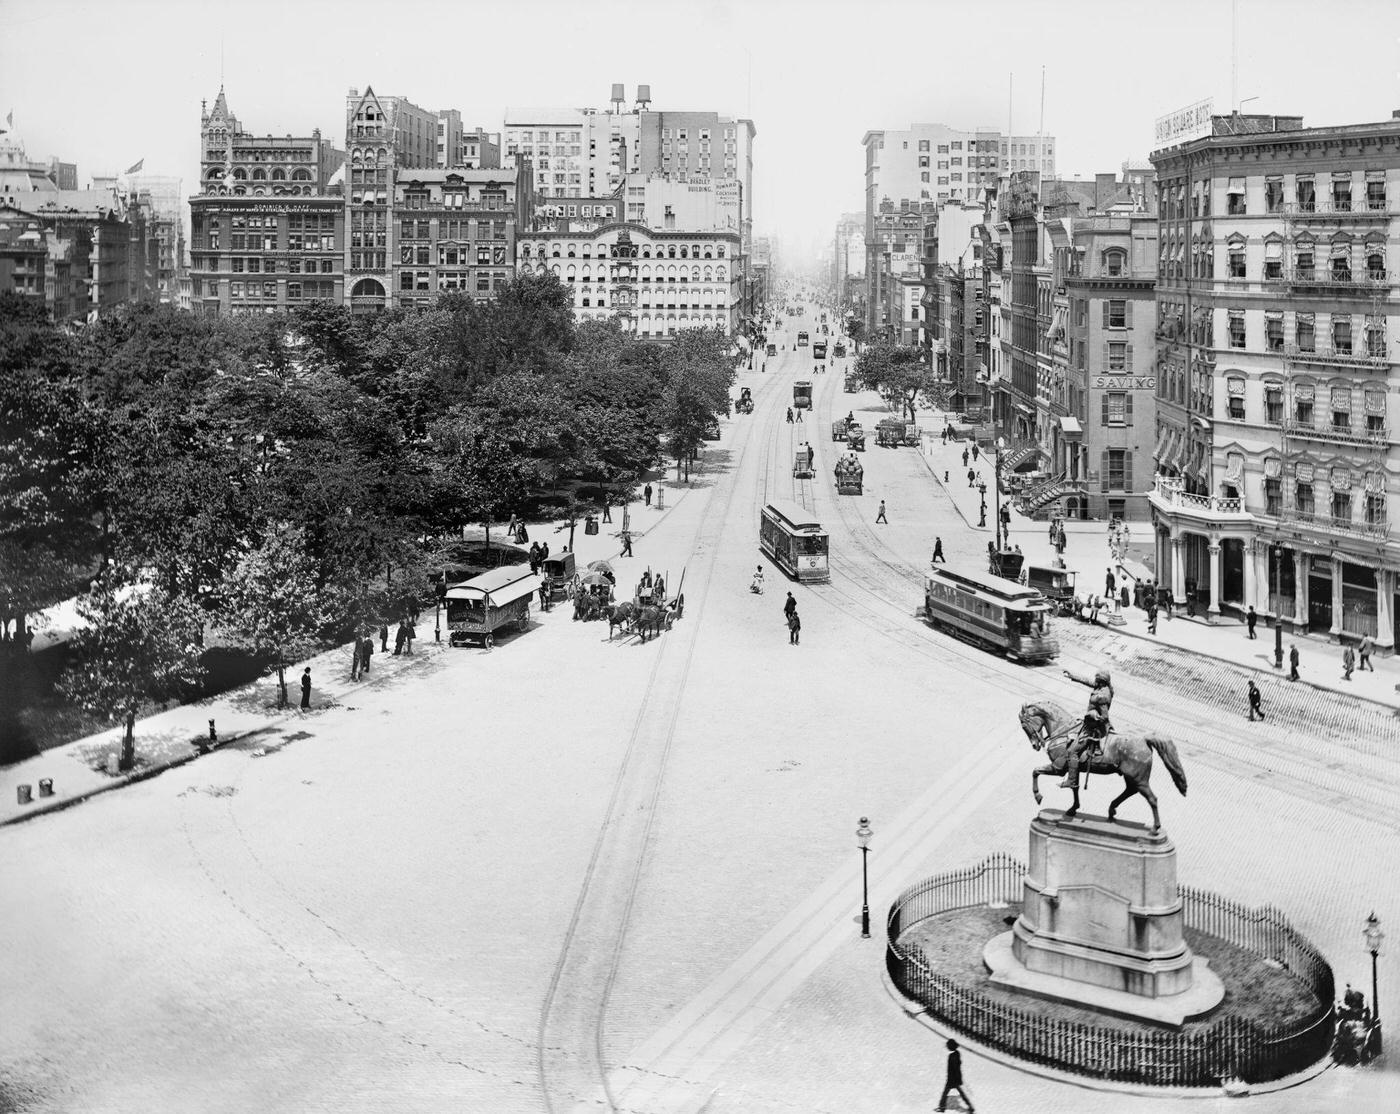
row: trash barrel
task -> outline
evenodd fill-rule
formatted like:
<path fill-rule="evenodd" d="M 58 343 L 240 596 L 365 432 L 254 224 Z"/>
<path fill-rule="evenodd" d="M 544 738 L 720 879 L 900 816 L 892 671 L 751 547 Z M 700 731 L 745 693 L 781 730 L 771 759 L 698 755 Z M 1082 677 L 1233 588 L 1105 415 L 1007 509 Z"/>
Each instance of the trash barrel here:
<path fill-rule="evenodd" d="M 42 798 L 54 796 L 53 783 L 53 778 L 42 778 L 38 780 L 39 796 Z"/>
<path fill-rule="evenodd" d="M 16 785 L 18 805 L 26 805 L 32 802 L 32 785 L 25 783 Z"/>

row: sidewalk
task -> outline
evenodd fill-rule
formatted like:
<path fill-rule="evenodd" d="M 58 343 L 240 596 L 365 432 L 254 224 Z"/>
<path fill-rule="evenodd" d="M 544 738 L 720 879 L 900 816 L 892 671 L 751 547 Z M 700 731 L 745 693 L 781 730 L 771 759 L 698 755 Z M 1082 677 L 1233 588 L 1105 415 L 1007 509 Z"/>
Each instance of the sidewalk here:
<path fill-rule="evenodd" d="M 1127 634 L 1286 678 L 1288 648 L 1295 643 L 1299 650 L 1301 683 L 1395 707 L 1400 706 L 1400 656 L 1373 656 L 1374 671 L 1354 673 L 1351 682 L 1343 679 L 1341 646 L 1320 635 L 1292 634 L 1285 629 L 1283 639 L 1284 667 L 1276 672 L 1273 663 L 1274 631 L 1261 615 L 1255 640 L 1248 639 L 1244 622 L 1232 616 L 1208 617 L 1200 612 L 1190 620 L 1179 606 L 1172 620 L 1161 610 L 1155 636 L 1148 633 L 1146 610 L 1131 606 L 1122 610 L 1123 625 L 1108 625 L 1106 611 L 1100 614 L 1105 634 Z M 1065 563 L 1075 574 L 1079 594 L 1103 593 L 1107 569 L 1112 568 L 1116 581 L 1125 570 L 1134 580 L 1154 579 L 1151 523 L 1129 522 L 1130 540 L 1126 559 L 1121 565 L 1111 558 L 1106 521 L 1066 521 Z M 938 486 L 943 489 L 970 530 L 992 541 L 996 506 L 991 486 L 994 464 L 988 455 L 980 452 L 978 461 L 964 467 L 961 455 L 968 442 L 943 443 L 935 438 L 924 458 Z M 1025 517 L 1012 505 L 1008 537 L 1010 544 L 1020 546 L 1028 564 L 1052 565 L 1056 554 L 1049 540 L 1049 523 Z M 973 467 L 988 484 L 987 526 L 979 528 L 980 491 L 966 482 L 967 467 Z M 940 431 L 948 415 L 933 410 L 925 427 Z M 945 470 L 950 481 L 942 482 Z"/>

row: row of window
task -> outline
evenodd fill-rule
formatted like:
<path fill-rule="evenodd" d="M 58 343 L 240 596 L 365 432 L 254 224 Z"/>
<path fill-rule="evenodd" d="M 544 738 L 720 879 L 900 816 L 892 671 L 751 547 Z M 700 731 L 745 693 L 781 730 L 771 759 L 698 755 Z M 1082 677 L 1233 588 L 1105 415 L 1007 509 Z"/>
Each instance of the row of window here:
<path fill-rule="evenodd" d="M 434 240 L 479 241 L 483 240 L 502 241 L 507 239 L 508 220 L 460 220 L 439 218 L 436 222 L 436 235 L 433 234 L 433 221 L 425 219 L 410 220 L 406 219 L 400 222 L 400 240 Z"/>
<path fill-rule="evenodd" d="M 1387 207 L 1386 183 L 1379 171 L 1368 172 L 1363 191 L 1357 189 L 1350 172 L 1332 177 L 1324 189 L 1325 204 L 1334 212 L 1369 211 L 1385 211 Z M 1199 180 L 1193 183 L 1189 214 L 1184 181 L 1162 183 L 1159 187 L 1159 210 L 1164 220 L 1211 217 L 1211 180 Z M 1315 212 L 1319 210 L 1318 186 L 1314 176 L 1297 176 L 1293 188 L 1292 204 L 1300 212 Z M 1262 212 L 1281 213 L 1289 203 L 1282 175 L 1272 175 L 1265 179 Z M 1226 197 L 1226 216 L 1249 215 L 1245 178 L 1231 178 L 1228 183 Z"/>
<path fill-rule="evenodd" d="M 1377 438 L 1387 436 L 1386 393 L 1385 387 L 1365 387 L 1361 393 L 1363 409 L 1358 421 L 1353 419 L 1355 393 L 1350 385 L 1327 388 L 1324 408 L 1319 412 L 1316 386 L 1309 383 L 1299 383 L 1294 388 L 1292 421 L 1301 427 L 1333 431 L 1339 434 L 1364 433 L 1367 437 Z M 1282 425 L 1285 413 L 1283 382 L 1264 382 L 1264 422 L 1271 425 Z M 1226 376 L 1228 419 L 1236 421 L 1247 421 L 1245 379 L 1241 376 Z"/>
<path fill-rule="evenodd" d="M 404 191 L 399 203 L 405 208 L 413 210 L 436 208 L 480 208 L 490 210 L 499 210 L 508 208 L 506 191 L 484 189 L 479 191 L 474 202 L 470 190 L 449 188 L 437 193 L 422 190 L 410 189 Z"/>
<path fill-rule="evenodd" d="M 310 281 L 288 281 L 286 285 L 286 301 L 332 299 L 336 295 L 334 282 Z M 275 281 L 254 282 L 239 280 L 229 280 L 229 294 L 231 299 L 257 298 L 264 299 L 277 299 L 279 283 Z M 216 279 L 205 280 L 202 290 L 200 280 L 193 282 L 193 294 L 197 297 L 203 296 L 218 297 L 221 282 Z"/>
<path fill-rule="evenodd" d="M 247 273 L 251 274 L 264 273 L 302 273 L 303 269 L 308 273 L 317 273 L 319 264 L 319 273 L 334 273 L 337 260 L 329 258 L 323 258 L 319 260 L 283 259 L 252 257 L 232 257 L 229 261 L 228 271 L 236 274 Z M 221 270 L 216 261 L 208 261 L 216 264 L 209 270 Z"/>
<path fill-rule="evenodd" d="M 1385 321 L 1380 317 L 1366 317 L 1362 347 L 1358 353 L 1354 346 L 1353 322 L 1351 315 L 1340 315 L 1330 314 L 1330 353 L 1336 355 L 1363 355 L 1383 359 L 1387 352 Z M 1300 352 L 1311 353 L 1318 352 L 1316 314 L 1297 311 L 1294 315 L 1294 345 Z M 1283 311 L 1266 311 L 1264 315 L 1265 334 L 1264 347 L 1266 351 L 1281 352 L 1285 350 L 1285 325 Z M 1228 348 L 1244 350 L 1247 346 L 1246 316 L 1243 309 L 1227 309 L 1227 326 Z M 1324 323 L 1324 335 L 1328 335 L 1328 323 Z"/>
<path fill-rule="evenodd" d="M 436 282 L 436 289 L 442 291 L 468 291 L 473 283 L 477 293 L 488 293 L 509 283 L 509 273 L 504 271 L 462 271 L 440 272 L 418 271 L 401 271 L 399 277 L 399 290 L 406 292 L 432 291 Z"/>
<path fill-rule="evenodd" d="M 686 246 L 655 246 L 656 259 L 696 259 L 725 258 L 726 249 L 724 244 L 717 244 L 712 247 L 707 244 L 702 252 L 700 245 Z M 545 258 L 545 245 L 541 243 L 521 243 L 520 248 L 521 258 L 528 258 L 533 254 Z M 561 257 L 561 244 L 551 244 L 550 258 L 575 258 L 578 245 L 568 243 Z M 641 245 L 639 258 L 653 259 L 651 246 Z M 599 244 L 597 259 L 607 258 L 606 245 Z M 582 259 L 590 259 L 589 248 L 586 244 L 582 246 Z"/>
<path fill-rule="evenodd" d="M 250 174 L 244 167 L 234 167 L 231 172 L 231 177 L 236 181 L 289 181 L 298 182 L 312 181 L 312 173 L 304 168 L 297 168 L 288 175 L 282 168 L 273 168 L 270 173 L 261 168 L 254 168 Z M 213 166 L 205 172 L 205 181 L 221 181 L 230 174 L 226 166 Z"/>

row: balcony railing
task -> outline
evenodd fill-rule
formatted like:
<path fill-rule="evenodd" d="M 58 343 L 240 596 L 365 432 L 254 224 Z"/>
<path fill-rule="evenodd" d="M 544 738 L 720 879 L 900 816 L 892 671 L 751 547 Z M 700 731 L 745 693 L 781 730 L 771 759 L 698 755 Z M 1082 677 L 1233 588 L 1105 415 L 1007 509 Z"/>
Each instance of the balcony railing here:
<path fill-rule="evenodd" d="M 1186 492 L 1181 482 L 1170 477 L 1157 475 L 1151 498 L 1160 505 L 1200 515 L 1246 515 L 1241 498 Z"/>
<path fill-rule="evenodd" d="M 1356 428 L 1338 425 L 1320 425 L 1290 419 L 1282 424 L 1289 435 L 1331 442 L 1358 445 L 1383 445 L 1389 442 L 1389 431 L 1387 426 Z"/>
<path fill-rule="evenodd" d="M 1388 524 L 1384 522 L 1374 523 L 1333 517 L 1330 513 L 1304 510 L 1289 506 L 1283 521 L 1286 525 L 1297 526 L 1334 535 L 1366 539 L 1385 538 L 1389 531 Z"/>
<path fill-rule="evenodd" d="M 1365 350 L 1364 342 L 1360 351 L 1339 351 L 1326 343 L 1318 343 L 1314 348 L 1304 348 L 1294 344 L 1286 344 L 1283 349 L 1284 355 L 1294 362 L 1332 364 L 1344 366 L 1375 368 L 1387 367 L 1390 362 L 1385 354 L 1373 354 Z"/>
<path fill-rule="evenodd" d="M 1385 220 L 1391 215 L 1388 200 L 1371 202 L 1363 196 L 1339 204 L 1329 197 L 1321 197 L 1311 204 L 1306 205 L 1295 202 L 1282 205 L 1279 211 L 1292 219 L 1345 220 Z"/>
<path fill-rule="evenodd" d="M 1370 294 L 1387 289 L 1395 284 L 1386 271 L 1377 271 L 1357 269 L 1339 272 L 1326 268 L 1295 268 L 1285 272 L 1282 278 L 1264 278 L 1268 283 L 1285 282 L 1296 289 L 1309 289 L 1316 288 L 1340 295 Z"/>

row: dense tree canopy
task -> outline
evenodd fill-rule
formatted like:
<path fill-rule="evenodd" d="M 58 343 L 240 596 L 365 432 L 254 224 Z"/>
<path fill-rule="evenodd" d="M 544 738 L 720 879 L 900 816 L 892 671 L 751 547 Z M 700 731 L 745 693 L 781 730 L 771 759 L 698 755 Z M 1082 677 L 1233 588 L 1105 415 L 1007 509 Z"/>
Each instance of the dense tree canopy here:
<path fill-rule="evenodd" d="M 730 339 L 712 330 L 691 330 L 665 342 L 638 339 L 611 322 L 574 324 L 570 292 L 554 276 L 523 275 L 487 302 L 450 294 L 427 312 L 358 316 L 330 303 L 316 303 L 290 316 L 206 317 L 150 305 L 132 306 L 73 333 L 52 327 L 28 305 L 0 301 L 0 611 L 21 616 L 82 589 L 102 569 L 104 583 L 143 582 L 187 606 L 196 623 L 230 624 L 249 647 L 284 662 L 320 638 L 405 611 L 440 561 L 434 541 L 515 513 L 569 518 L 628 495 L 663 455 L 686 459 L 716 415 L 726 411 L 734 370 Z M 320 602 L 278 649 L 253 629 L 278 567 L 295 568 L 298 586 Z"/>

